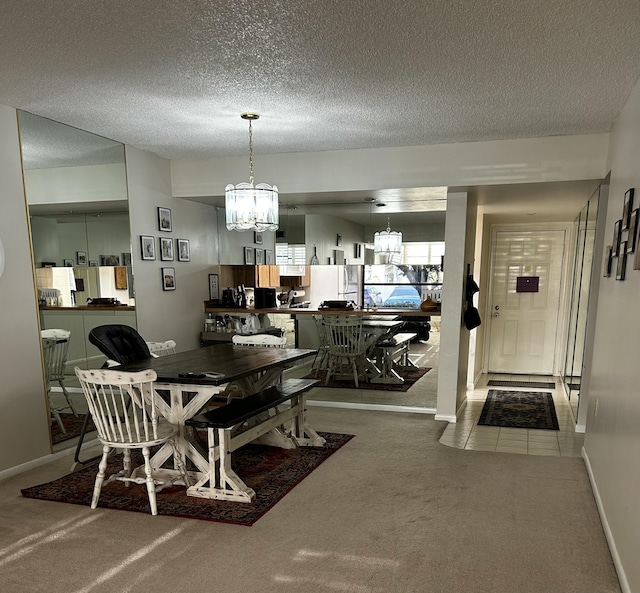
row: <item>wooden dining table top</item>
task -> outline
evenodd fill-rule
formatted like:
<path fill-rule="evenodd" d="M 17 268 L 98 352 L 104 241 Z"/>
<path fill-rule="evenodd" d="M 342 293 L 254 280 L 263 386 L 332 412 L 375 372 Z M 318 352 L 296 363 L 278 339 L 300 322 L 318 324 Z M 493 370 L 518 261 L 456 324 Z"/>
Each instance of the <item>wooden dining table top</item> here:
<path fill-rule="evenodd" d="M 318 350 L 294 348 L 276 348 L 241 346 L 229 344 L 221 344 L 144 360 L 119 366 L 118 370 L 128 371 L 153 370 L 157 373 L 157 382 L 205 385 L 219 385 L 244 378 L 273 368 L 286 366 L 290 363 L 295 362 L 316 354 Z M 205 373 L 215 373 L 221 375 L 217 377 L 198 376 L 190 377 L 180 376 L 188 373 L 201 376 Z"/>

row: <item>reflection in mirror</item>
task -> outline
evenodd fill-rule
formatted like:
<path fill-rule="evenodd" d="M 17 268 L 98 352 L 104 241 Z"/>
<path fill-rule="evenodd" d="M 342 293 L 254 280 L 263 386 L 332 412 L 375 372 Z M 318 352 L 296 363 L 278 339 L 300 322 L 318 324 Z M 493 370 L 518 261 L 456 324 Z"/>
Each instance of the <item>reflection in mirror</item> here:
<path fill-rule="evenodd" d="M 32 246 L 43 340 L 56 330 L 70 331 L 63 376 L 47 382 L 50 410 L 62 410 L 53 415 L 51 427 L 53 450 L 74 446 L 87 412 L 86 404 L 72 368 L 98 368 L 105 360 L 86 339 L 91 328 L 106 323 L 122 323 L 136 327 L 124 147 L 120 143 L 25 112 L 18 112 L 26 197 L 29 210 Z M 121 304 L 109 308 L 84 306 L 96 300 L 106 298 Z M 46 364 L 48 380 L 56 376 Z"/>
<path fill-rule="evenodd" d="M 569 306 L 569 312 L 564 366 L 562 370 L 562 378 L 567 396 L 576 420 L 577 418 L 579 402 L 588 308 L 595 234 L 596 220 L 599 202 L 600 188 L 598 188 L 585 205 L 574 222 L 575 249 L 571 275 L 571 296 Z"/>

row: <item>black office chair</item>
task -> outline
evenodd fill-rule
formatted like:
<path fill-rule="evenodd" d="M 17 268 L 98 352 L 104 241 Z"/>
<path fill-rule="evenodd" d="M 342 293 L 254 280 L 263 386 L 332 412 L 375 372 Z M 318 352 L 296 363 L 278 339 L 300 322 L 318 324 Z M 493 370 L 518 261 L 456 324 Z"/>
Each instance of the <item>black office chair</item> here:
<path fill-rule="evenodd" d="M 109 359 L 119 364 L 125 364 L 150 359 L 152 356 L 146 342 L 138 332 L 130 326 L 118 324 L 111 324 L 94 327 L 89 333 L 88 340 L 95 346 Z M 101 456 L 97 456 L 83 461 L 79 457 L 82 445 L 89 423 L 91 415 L 87 414 L 77 443 L 72 471 L 76 468 L 77 464 L 84 465 L 94 461 Z M 109 367 L 108 361 L 103 367 Z"/>
<path fill-rule="evenodd" d="M 112 324 L 94 327 L 89 333 L 89 341 L 95 346 L 109 359 L 121 364 L 126 364 L 151 358 L 152 356 L 146 342 L 136 330 L 128 325 Z"/>

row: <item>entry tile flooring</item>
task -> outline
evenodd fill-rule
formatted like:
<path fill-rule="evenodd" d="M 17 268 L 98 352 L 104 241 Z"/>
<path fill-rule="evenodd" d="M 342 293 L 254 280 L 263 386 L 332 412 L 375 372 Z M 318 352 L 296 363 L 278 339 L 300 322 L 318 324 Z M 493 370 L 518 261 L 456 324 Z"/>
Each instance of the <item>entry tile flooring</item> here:
<path fill-rule="evenodd" d="M 457 423 L 449 423 L 440 440 L 441 444 L 460 449 L 501 452 L 534 455 L 580 457 L 585 435 L 575 432 L 575 423 L 572 410 L 567 400 L 561 385 L 556 379 L 556 389 L 544 389 L 505 387 L 492 387 L 487 385 L 488 380 L 535 381 L 554 381 L 554 377 L 546 377 L 523 375 L 484 375 L 479 387 L 467 393 L 467 405 Z M 559 431 L 532 429 L 491 427 L 477 424 L 489 389 L 504 389 L 524 391 L 547 391 L 552 393 L 559 425 Z"/>

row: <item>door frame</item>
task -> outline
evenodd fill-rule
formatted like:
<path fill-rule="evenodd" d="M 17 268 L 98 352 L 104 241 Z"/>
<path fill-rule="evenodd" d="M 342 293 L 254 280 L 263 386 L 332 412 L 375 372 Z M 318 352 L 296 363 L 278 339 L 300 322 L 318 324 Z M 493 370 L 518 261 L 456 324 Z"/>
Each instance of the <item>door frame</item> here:
<path fill-rule="evenodd" d="M 491 317 L 492 307 L 491 297 L 493 293 L 494 277 L 494 267 L 496 236 L 498 232 L 510 232 L 561 231 L 565 232 L 560 282 L 559 307 L 555 331 L 553 367 L 553 375 L 558 377 L 560 370 L 559 363 L 563 358 L 563 351 L 564 346 L 560 337 L 566 329 L 567 319 L 567 305 L 568 301 L 567 278 L 570 258 L 573 254 L 575 239 L 575 230 L 571 222 L 552 222 L 542 223 L 490 223 L 490 240 L 488 252 L 488 273 L 487 292 L 485 296 L 484 318 L 487 322 L 487 329 L 484 333 L 483 340 L 483 360 L 482 365 L 484 374 L 488 374 L 491 335 L 492 327 Z"/>

